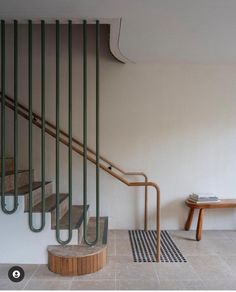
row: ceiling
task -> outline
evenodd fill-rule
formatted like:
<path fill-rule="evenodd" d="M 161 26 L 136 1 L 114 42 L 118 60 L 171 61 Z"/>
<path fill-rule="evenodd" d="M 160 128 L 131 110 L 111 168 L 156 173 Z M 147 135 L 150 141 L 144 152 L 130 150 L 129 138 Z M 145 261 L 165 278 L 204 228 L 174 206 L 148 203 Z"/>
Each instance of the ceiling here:
<path fill-rule="evenodd" d="M 25 20 L 29 18 L 36 19 L 44 18 L 49 20 L 57 18 L 64 19 L 100 19 L 104 22 L 110 23 L 113 20 L 121 19 L 119 29 L 113 30 L 117 35 L 115 45 L 118 52 L 129 60 L 135 62 L 152 61 L 172 63 L 231 64 L 236 62 L 236 0 L 5 0 L 7 1 L 0 0 L 0 18 Z"/>

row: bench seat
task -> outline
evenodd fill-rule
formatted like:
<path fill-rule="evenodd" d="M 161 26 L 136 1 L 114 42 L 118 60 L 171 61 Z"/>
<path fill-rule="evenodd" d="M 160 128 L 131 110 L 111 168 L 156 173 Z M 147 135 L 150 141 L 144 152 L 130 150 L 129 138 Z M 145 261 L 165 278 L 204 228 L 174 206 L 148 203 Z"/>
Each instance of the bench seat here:
<path fill-rule="evenodd" d="M 193 217 L 195 209 L 198 209 L 199 211 L 197 227 L 196 234 L 196 241 L 200 241 L 202 237 L 202 230 L 204 209 L 215 209 L 236 208 L 236 199 L 224 199 L 217 202 L 197 203 L 192 202 L 188 200 L 185 201 L 185 204 L 190 208 L 187 220 L 185 226 L 185 230 L 189 230 L 191 227 Z"/>

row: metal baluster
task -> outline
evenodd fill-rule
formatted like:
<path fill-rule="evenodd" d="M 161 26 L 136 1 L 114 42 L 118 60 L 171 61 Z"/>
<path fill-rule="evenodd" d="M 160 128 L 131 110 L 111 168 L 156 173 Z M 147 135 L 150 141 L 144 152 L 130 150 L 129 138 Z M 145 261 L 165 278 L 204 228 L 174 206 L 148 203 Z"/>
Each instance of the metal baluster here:
<path fill-rule="evenodd" d="M 59 196 L 60 196 L 59 188 L 60 184 L 60 174 L 59 170 L 60 166 L 60 149 L 59 145 L 60 141 L 60 123 L 59 125 L 60 119 L 60 23 L 57 19 L 56 24 L 56 235 L 57 241 L 61 244 L 65 245 L 65 244 L 69 243 L 72 237 L 71 224 L 71 214 L 69 214 L 69 230 L 68 239 L 64 241 L 60 237 L 60 216 L 59 212 L 60 212 L 59 206 L 60 200 Z M 71 206 L 71 199 L 69 194 L 69 203 Z M 71 165 L 69 167 L 69 172 L 71 172 Z M 69 186 L 71 192 L 71 186 L 69 181 Z M 70 144 L 69 151 L 71 151 L 71 146 Z M 69 80 L 69 88 L 71 84 Z M 70 181 L 71 179 L 71 173 L 70 174 Z M 72 97 L 70 96 L 69 100 Z M 71 160 L 70 156 L 69 160 Z M 70 118 L 68 119 L 71 119 L 71 115 Z M 71 125 L 71 120 L 70 123 Z M 71 142 L 71 137 L 70 140 Z"/>
<path fill-rule="evenodd" d="M 14 203 L 14 207 L 13 212 L 17 210 L 18 204 L 18 21 L 14 19 L 14 108 L 15 106 L 14 113 L 14 196 L 15 194 Z"/>
<path fill-rule="evenodd" d="M 5 46 L 5 22 L 3 19 L 1 22 L 1 80 L 2 92 L 1 96 L 2 100 L 1 111 L 1 163 L 2 161 L 1 168 L 1 205 L 2 211 L 6 214 L 10 214 L 14 213 L 17 209 L 18 205 L 18 199 L 17 194 L 14 194 L 14 201 L 12 210 L 8 210 L 6 207 L 5 188 L 5 180 L 6 172 L 5 165 L 6 161 L 5 144 L 6 137 L 5 120 L 6 119 L 5 112 L 5 95 L 6 91 L 5 82 Z M 15 60 L 17 45 L 17 41 L 16 43 L 17 36 L 17 32 L 15 29 L 15 25 L 14 28 L 14 79 L 15 77 L 15 64 L 16 58 Z M 15 124 L 15 114 L 14 117 L 14 141 L 16 137 L 15 135 L 16 131 Z M 14 187 L 15 187 L 16 177 L 15 173 L 17 171 L 14 169 Z M 14 80 L 14 96 L 16 92 L 15 89 L 16 89 L 15 84 L 16 80 Z M 15 168 L 15 159 L 14 161 L 14 167 Z M 15 141 L 14 143 L 14 150 L 15 148 Z M 16 96 L 13 97 L 16 98 Z M 17 191 L 16 188 L 15 191 Z"/>
<path fill-rule="evenodd" d="M 28 128 L 29 136 L 28 141 L 29 143 L 28 148 L 28 152 L 29 174 L 29 226 L 32 232 L 38 232 L 42 231 L 45 225 L 45 213 L 44 200 L 42 195 L 41 208 L 42 208 L 41 213 L 41 225 L 38 229 L 33 226 L 33 197 L 32 199 L 33 194 L 33 190 L 32 183 L 33 185 L 32 177 L 33 173 L 32 164 L 32 153 L 33 149 L 32 145 L 33 131 L 32 124 L 33 120 L 32 105 L 32 20 L 29 20 L 28 23 L 28 93 L 29 115 L 29 119 Z"/>
<path fill-rule="evenodd" d="M 96 236 L 93 241 L 89 241 L 87 237 L 87 23 L 84 19 L 83 26 L 83 145 L 84 143 L 83 150 L 84 155 L 83 158 L 83 185 L 84 189 L 83 200 L 84 230 L 84 240 L 87 245 L 93 245 L 97 243 L 99 239 L 100 235 L 99 218 L 99 161 L 99 56 L 100 34 L 100 26 L 99 21 L 96 21 Z"/>
<path fill-rule="evenodd" d="M 1 205 L 3 212 L 6 212 L 5 193 L 5 185 L 4 187 L 5 181 L 5 21 L 1 19 L 1 81 L 2 93 L 1 118 L 1 169 Z"/>
<path fill-rule="evenodd" d="M 41 22 L 41 114 L 42 118 L 41 127 L 41 176 L 42 184 L 41 193 L 42 191 L 41 198 L 41 206 L 42 210 L 41 225 L 43 229 L 45 226 L 45 22 L 43 19 Z"/>
<path fill-rule="evenodd" d="M 29 134 L 28 141 L 28 154 L 29 174 L 29 225 L 31 230 L 33 231 L 32 222 L 32 117 L 32 67 L 32 22 L 30 19 L 28 22 L 28 99 L 29 113 L 28 130 Z"/>
<path fill-rule="evenodd" d="M 69 237 L 68 241 L 70 241 L 72 237 L 72 22 L 73 21 L 69 20 L 68 25 L 68 98 L 68 116 L 69 134 L 69 138 L 68 159 L 68 168 L 69 188 L 69 216 L 68 220 L 69 224 Z"/>
<path fill-rule="evenodd" d="M 100 139 L 99 141 L 100 133 L 100 24 L 98 20 L 96 22 L 96 240 L 98 240 L 100 236 L 99 215 L 100 217 L 100 164 Z"/>

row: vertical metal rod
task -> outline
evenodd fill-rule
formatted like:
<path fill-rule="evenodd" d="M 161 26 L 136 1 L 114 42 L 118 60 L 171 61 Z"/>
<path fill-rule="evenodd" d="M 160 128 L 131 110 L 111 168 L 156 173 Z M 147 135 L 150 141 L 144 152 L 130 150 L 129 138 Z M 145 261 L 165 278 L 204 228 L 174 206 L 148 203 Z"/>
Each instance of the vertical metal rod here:
<path fill-rule="evenodd" d="M 69 230 L 69 234 L 68 239 L 64 241 L 64 240 L 60 239 L 60 213 L 59 215 L 60 210 L 59 206 L 60 202 L 60 171 L 59 173 L 60 165 L 60 149 L 59 145 L 60 141 L 60 24 L 59 20 L 56 20 L 56 238 L 59 243 L 64 245 L 70 242 L 72 236 L 72 232 Z M 69 199 L 69 200 L 71 204 L 71 200 Z M 71 229 L 71 225 L 70 227 L 69 229 Z M 71 219 L 68 220 L 71 221 Z"/>
<path fill-rule="evenodd" d="M 69 219 L 68 217 L 69 225 L 69 238 L 68 240 L 70 241 L 72 237 L 72 22 L 73 21 L 69 20 L 68 25 L 68 118 L 69 134 L 69 138 L 68 159 L 68 169 L 69 189 Z"/>
<path fill-rule="evenodd" d="M 28 131 L 29 135 L 28 140 L 28 152 L 29 174 L 29 224 L 30 230 L 34 232 L 38 232 L 42 231 L 44 227 L 43 210 L 41 210 L 41 226 L 38 228 L 33 227 L 33 197 L 32 199 L 33 193 L 33 172 L 32 165 L 33 167 L 32 159 L 32 155 L 33 147 L 32 143 L 33 137 L 33 131 L 32 124 L 33 120 L 32 103 L 33 96 L 32 95 L 32 20 L 29 20 L 28 23 L 28 96 L 29 116 Z"/>
<path fill-rule="evenodd" d="M 96 239 L 98 240 L 100 236 L 100 228 L 99 224 L 100 220 L 99 221 L 100 211 L 100 139 L 99 141 L 100 133 L 100 24 L 98 20 L 96 22 Z"/>
<path fill-rule="evenodd" d="M 84 238 L 86 242 L 87 226 L 87 22 L 85 19 L 83 22 L 83 216 Z"/>
<path fill-rule="evenodd" d="M 58 20 L 56 22 L 56 237 L 58 242 L 59 240 L 59 190 L 59 174 L 60 176 L 59 169 L 60 165 L 59 164 L 59 134 L 60 108 L 59 104 L 60 102 L 60 95 L 59 97 L 60 91 L 60 83 L 59 85 L 60 79 L 60 73 L 59 75 L 60 69 L 60 59 L 59 61 L 60 53 L 59 55 L 60 47 L 60 24 Z"/>
<path fill-rule="evenodd" d="M 42 210 L 41 225 L 43 229 L 45 226 L 45 22 L 43 19 L 41 22 L 41 114 L 42 118 L 41 127 L 41 178 L 42 182 L 41 197 Z"/>
<path fill-rule="evenodd" d="M 147 231 L 148 227 L 148 187 L 149 186 L 145 185 L 145 200 L 144 215 L 144 230 Z M 147 177 L 145 177 L 145 184 L 147 184 L 148 180 L 147 181 Z"/>
<path fill-rule="evenodd" d="M 84 129 L 83 136 L 83 142 L 84 146 L 83 150 L 84 154 L 83 159 L 83 167 L 84 197 L 83 205 L 84 221 L 84 240 L 86 244 L 91 245 L 96 244 L 99 239 L 100 235 L 99 219 L 99 192 L 100 188 L 99 183 L 99 169 L 100 171 L 99 162 L 100 157 L 99 152 L 99 114 L 100 110 L 99 105 L 99 64 L 99 58 L 100 36 L 100 26 L 99 21 L 96 21 L 96 238 L 92 241 L 88 241 L 87 236 L 87 23 L 85 20 L 83 23 L 83 77 L 84 75 L 83 82 L 83 116 L 84 117 L 83 122 Z"/>
<path fill-rule="evenodd" d="M 12 214 L 17 210 L 18 204 L 17 189 L 16 185 L 17 181 L 17 173 L 16 175 L 17 170 L 16 163 L 14 158 L 14 188 L 16 193 L 14 193 L 14 201 L 12 210 L 8 210 L 6 207 L 5 194 L 5 178 L 6 172 L 5 165 L 6 161 L 5 152 L 5 141 L 6 135 L 5 122 L 5 93 L 6 89 L 5 84 L 5 46 L 5 22 L 3 19 L 1 22 L 1 75 L 2 93 L 1 98 L 2 96 L 1 117 L 1 203 L 2 211 L 7 214 Z M 15 105 L 16 103 L 16 89 L 17 87 L 16 72 L 17 67 L 15 67 L 17 59 L 17 30 L 15 30 L 15 22 L 14 25 L 14 91 Z M 15 107 L 14 120 L 14 153 L 16 148 L 15 142 L 17 141 L 16 133 L 17 130 L 15 120 L 17 113 Z"/>
<path fill-rule="evenodd" d="M 156 191 L 156 212 L 157 210 L 156 219 L 156 232 L 157 236 L 156 249 L 156 261 L 159 262 L 160 262 L 161 246 L 161 241 L 160 220 L 160 190 L 158 186 L 155 187 Z"/>
<path fill-rule="evenodd" d="M 14 196 L 15 194 L 14 203 L 14 207 L 13 212 L 17 209 L 18 205 L 18 21 L 14 19 Z"/>
<path fill-rule="evenodd" d="M 5 21 L 1 19 L 1 81 L 2 93 L 1 118 L 1 205 L 3 212 L 6 212 L 5 193 Z"/>
<path fill-rule="evenodd" d="M 29 136 L 28 137 L 28 149 L 29 179 L 29 226 L 32 231 L 33 231 L 32 220 L 32 22 L 30 19 L 28 22 L 28 101 L 29 113 L 28 132 Z"/>

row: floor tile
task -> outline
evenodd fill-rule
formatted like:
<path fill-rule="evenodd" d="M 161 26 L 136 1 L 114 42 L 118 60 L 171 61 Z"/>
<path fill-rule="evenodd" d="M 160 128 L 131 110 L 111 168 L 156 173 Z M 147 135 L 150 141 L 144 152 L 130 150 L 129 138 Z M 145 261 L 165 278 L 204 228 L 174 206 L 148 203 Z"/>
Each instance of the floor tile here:
<path fill-rule="evenodd" d="M 203 284 L 203 289 L 206 290 L 236 290 L 236 280 L 215 280 L 213 281 L 204 281 Z"/>
<path fill-rule="evenodd" d="M 162 290 L 202 290 L 204 289 L 204 285 L 203 285 L 202 281 L 198 281 L 194 280 L 188 281 L 185 280 L 181 281 L 160 281 L 159 289 Z"/>
<path fill-rule="evenodd" d="M 201 240 L 201 241 L 181 239 L 174 239 L 174 241 L 177 246 L 184 256 L 197 256 L 208 255 L 212 255 L 216 254 L 216 252 L 214 248 L 213 250 L 212 243 L 209 239 L 207 239 Z"/>
<path fill-rule="evenodd" d="M 34 274 L 32 278 L 32 279 L 39 280 L 53 280 L 57 279 L 66 280 L 71 280 L 71 277 L 68 277 L 62 276 L 58 274 L 54 273 L 49 270 L 47 265 L 40 265 L 38 269 Z"/>
<path fill-rule="evenodd" d="M 115 256 L 116 254 L 116 243 L 115 239 L 112 239 L 108 241 L 107 250 L 108 257 L 109 256 Z"/>
<path fill-rule="evenodd" d="M 216 240 L 213 239 L 209 240 L 212 249 L 216 254 L 223 255 L 231 255 L 229 256 L 235 255 L 236 257 L 236 247 L 235 249 L 236 243 L 236 239 L 223 238 L 219 238 Z"/>
<path fill-rule="evenodd" d="M 128 230 L 115 230 L 116 238 L 117 239 L 119 240 L 124 239 L 128 240 L 129 239 L 129 235 Z"/>
<path fill-rule="evenodd" d="M 13 283 L 8 278 L 8 271 L 14 264 L 0 264 L 0 290 L 25 289 L 40 290 L 65 290 L 69 289 L 76 290 L 113 290 L 117 289 L 128 290 L 174 290 L 198 290 L 209 289 L 221 290 L 225 289 L 232 290 L 236 290 L 236 231 L 229 230 L 209 230 L 203 231 L 203 238 L 199 243 L 195 239 L 195 231 L 169 231 L 169 233 L 176 244 L 187 260 L 187 263 L 134 263 L 132 253 L 128 232 L 127 230 L 114 230 L 109 231 L 108 262 L 106 266 L 101 270 L 95 273 L 82 276 L 64 277 L 49 271 L 46 265 L 20 265 L 25 271 L 25 279 L 19 283 Z"/>
<path fill-rule="evenodd" d="M 224 233 L 227 238 L 232 239 L 236 239 L 236 230 L 224 230 Z"/>
<path fill-rule="evenodd" d="M 120 280 L 126 279 L 124 280 L 130 279 L 149 280 L 156 280 L 157 278 L 154 268 L 152 263 L 144 263 L 118 264 L 117 262 L 116 267 L 116 279 L 122 279 Z"/>
<path fill-rule="evenodd" d="M 41 280 L 31 279 L 24 289 L 25 290 L 68 290 L 70 287 L 71 283 L 70 281 L 60 280 Z"/>
<path fill-rule="evenodd" d="M 115 234 L 115 230 L 108 230 L 108 242 L 111 240 L 115 240 L 116 236 Z"/>
<path fill-rule="evenodd" d="M 71 290 L 115 290 L 116 288 L 115 280 L 92 280 L 90 281 L 73 281 L 71 285 Z"/>
<path fill-rule="evenodd" d="M 139 280 L 135 279 L 137 280 L 117 280 L 116 287 L 119 290 L 155 290 L 159 289 L 160 284 L 158 280 Z"/>
<path fill-rule="evenodd" d="M 110 256 L 108 257 L 108 261 L 114 264 L 122 264 L 126 263 L 126 264 L 130 263 L 134 263 L 133 258 L 133 256 L 131 255 L 126 256 L 118 255 L 116 256 Z"/>
<path fill-rule="evenodd" d="M 202 233 L 202 237 L 208 239 L 217 239 L 228 238 L 224 230 L 203 230 Z"/>
<path fill-rule="evenodd" d="M 198 275 L 191 265 L 187 263 L 155 263 L 157 264 L 153 264 L 158 276 L 159 280 L 161 281 L 165 281 L 172 280 L 170 281 L 177 280 L 200 280 L 199 276 Z"/>
<path fill-rule="evenodd" d="M 226 279 L 224 280 L 232 279 L 234 278 L 233 274 L 230 268 L 227 264 L 223 259 L 216 255 L 214 256 L 202 256 L 188 257 L 187 259 L 191 264 L 196 272 L 203 281 L 207 280 L 211 280 Z"/>
<path fill-rule="evenodd" d="M 131 246 L 130 241 L 129 239 L 116 239 L 116 255 L 121 255 L 125 256 L 123 255 L 129 256 L 127 255 L 132 255 L 132 250 Z"/>
<path fill-rule="evenodd" d="M 22 280 L 21 282 L 17 283 L 15 283 L 13 282 L 8 279 L 0 279 L 0 290 L 22 290 L 26 284 L 27 280 Z"/>
<path fill-rule="evenodd" d="M 183 239 L 186 240 L 195 240 L 195 235 L 197 233 L 193 230 L 188 231 L 182 230 L 169 230 L 168 232 L 173 240 Z"/>
<path fill-rule="evenodd" d="M 231 256 L 227 255 L 229 256 L 221 256 L 222 259 L 226 262 L 235 278 L 236 278 L 236 256 Z"/>

